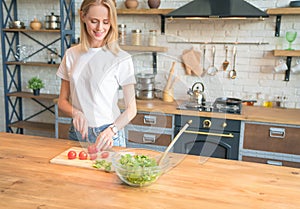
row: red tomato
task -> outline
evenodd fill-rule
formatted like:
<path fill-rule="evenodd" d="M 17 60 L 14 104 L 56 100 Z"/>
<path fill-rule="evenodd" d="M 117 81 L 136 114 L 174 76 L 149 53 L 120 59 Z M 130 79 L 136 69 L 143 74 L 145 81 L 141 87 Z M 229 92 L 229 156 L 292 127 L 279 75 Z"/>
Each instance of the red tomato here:
<path fill-rule="evenodd" d="M 107 158 L 109 156 L 109 152 L 106 151 L 101 153 L 101 158 Z"/>
<path fill-rule="evenodd" d="M 88 148 L 88 153 L 91 154 L 97 153 L 98 151 L 96 146 L 95 145 L 92 145 L 88 146 L 87 150 Z"/>
<path fill-rule="evenodd" d="M 90 161 L 91 160 L 95 160 L 97 157 L 97 153 L 91 153 L 93 154 L 89 154 Z"/>
<path fill-rule="evenodd" d="M 68 159 L 75 159 L 77 154 L 76 153 L 74 150 L 70 150 L 68 153 Z"/>
<path fill-rule="evenodd" d="M 79 154 L 79 159 L 82 160 L 87 160 L 88 156 L 88 155 L 85 151 L 81 151 Z"/>

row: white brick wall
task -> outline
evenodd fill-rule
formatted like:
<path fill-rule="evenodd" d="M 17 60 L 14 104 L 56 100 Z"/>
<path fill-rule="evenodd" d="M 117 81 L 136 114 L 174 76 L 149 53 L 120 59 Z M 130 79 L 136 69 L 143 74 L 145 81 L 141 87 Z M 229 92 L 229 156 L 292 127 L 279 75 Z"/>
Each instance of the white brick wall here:
<path fill-rule="evenodd" d="M 300 74 L 291 74 L 290 82 L 283 82 L 284 77 L 284 73 L 274 73 L 273 69 L 280 58 L 273 56 L 273 49 L 283 49 L 287 47 L 287 43 L 284 37 L 285 32 L 290 29 L 294 29 L 298 31 L 299 35 L 293 45 L 296 49 L 300 50 L 300 15 L 282 16 L 281 33 L 281 37 L 275 37 L 275 17 L 273 16 L 263 21 L 226 21 L 222 20 L 214 21 L 191 21 L 175 20 L 172 22 L 167 21 L 166 26 L 166 35 L 159 38 L 159 44 L 169 48 L 167 53 L 159 53 L 158 58 L 158 72 L 157 81 L 163 82 L 157 85 L 163 88 L 165 80 L 165 76 L 169 71 L 172 61 L 177 61 L 175 74 L 180 77 L 180 81 L 175 84 L 175 97 L 178 99 L 188 99 L 186 92 L 188 88 L 190 88 L 193 82 L 200 81 L 204 83 L 206 93 L 211 100 L 219 96 L 227 96 L 244 97 L 248 95 L 256 96 L 259 93 L 272 96 L 283 95 L 287 96 L 287 106 L 291 108 L 300 108 Z M 197 50 L 203 50 L 203 44 L 196 44 L 168 43 L 168 40 L 174 40 L 178 41 L 209 42 L 256 42 L 254 43 L 265 42 L 269 44 L 265 45 L 250 45 L 244 44 L 238 45 L 238 52 L 236 69 L 238 74 L 237 79 L 233 80 L 228 79 L 228 72 L 220 71 L 215 77 L 207 76 L 200 78 L 186 75 L 180 63 L 181 61 L 180 57 L 184 49 L 189 49 L 193 47 Z M 36 17 L 43 22 L 45 16 L 54 13 L 59 15 L 59 5 L 50 1 L 43 1 L 23 0 L 19 2 L 18 9 L 23 11 L 19 13 L 20 19 L 24 21 L 27 26 L 34 17 Z M 60 80 L 55 77 L 56 68 L 40 68 L 36 67 L 32 68 L 27 67 L 22 71 L 23 81 L 22 85 L 25 91 L 27 79 L 35 74 L 42 78 L 46 83 L 46 88 L 41 91 L 45 92 L 54 93 L 59 93 Z M 140 28 L 145 33 L 151 29 L 156 29 L 160 32 L 160 17 L 155 15 L 148 15 L 144 16 L 136 15 L 121 15 L 118 22 L 127 24 L 127 34 L 133 29 Z M 263 10 L 270 8 L 288 6 L 290 0 L 247 0 L 247 1 Z M 151 69 L 151 54 L 147 53 L 139 53 L 133 55 L 137 72 Z M 190 1 L 191 0 L 162 0 L 160 8 L 176 8 Z M 225 58 L 224 44 L 217 44 L 215 65 L 221 70 L 221 65 Z M 29 102 L 24 102 L 24 109 L 28 114 L 40 108 Z M 212 59 L 211 54 L 211 48 L 213 44 L 207 44 L 206 67 L 210 65 Z M 229 45 L 229 58 L 230 63 L 228 70 L 232 69 L 232 51 L 233 45 Z M 43 121 L 48 120 L 55 120 L 52 115 L 46 114 L 39 118 Z M 0 109 L 0 117 L 4 118 L 4 102 L 1 98 Z M 76 17 L 76 37 L 79 37 L 79 19 L 77 14 Z M 51 39 L 52 34 L 42 34 L 40 38 L 46 41 Z M 117 0 L 117 8 L 124 8 L 124 0 Z M 140 1 L 139 8 L 147 8 L 147 0 Z M 0 95 L 3 99 L 3 81 L 1 78 L 0 83 Z M 0 131 L 4 131 L 4 119 L 0 122 Z M 76 0 L 76 14 L 80 4 L 82 0 Z M 33 59 L 45 60 L 46 54 Z M 294 65 L 296 59 L 294 57 L 291 65 Z M 2 78 L 2 70 L 0 74 Z M 2 64 L 1 56 L 0 63 Z"/>

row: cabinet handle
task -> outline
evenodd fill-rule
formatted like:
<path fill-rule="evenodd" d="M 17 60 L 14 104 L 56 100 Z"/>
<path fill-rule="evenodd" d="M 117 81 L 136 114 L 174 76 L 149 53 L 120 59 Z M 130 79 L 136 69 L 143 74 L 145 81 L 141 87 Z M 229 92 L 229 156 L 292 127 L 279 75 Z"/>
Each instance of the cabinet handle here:
<path fill-rule="evenodd" d="M 277 138 L 284 138 L 285 136 L 285 129 L 283 128 L 272 128 L 272 126 L 269 130 L 269 133 L 270 137 Z"/>
<path fill-rule="evenodd" d="M 145 115 L 144 118 L 144 124 L 148 124 L 152 125 L 156 124 L 156 116 Z"/>
<path fill-rule="evenodd" d="M 222 137 L 233 138 L 234 136 L 232 133 L 226 134 L 213 133 L 207 132 L 191 131 L 187 131 L 189 130 L 183 132 L 187 133 L 200 135 L 204 135 L 217 136 Z"/>
<path fill-rule="evenodd" d="M 271 160 L 267 160 L 267 164 L 272 165 L 278 166 L 282 166 L 284 164 L 282 162 L 278 161 Z"/>
<path fill-rule="evenodd" d="M 151 134 L 144 134 L 143 137 L 143 143 L 155 143 L 156 139 L 156 136 Z"/>

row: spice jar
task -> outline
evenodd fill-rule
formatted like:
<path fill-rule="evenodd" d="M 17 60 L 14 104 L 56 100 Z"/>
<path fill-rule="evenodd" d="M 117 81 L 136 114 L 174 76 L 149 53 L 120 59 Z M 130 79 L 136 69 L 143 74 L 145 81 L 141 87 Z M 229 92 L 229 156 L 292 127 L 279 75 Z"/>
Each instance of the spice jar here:
<path fill-rule="evenodd" d="M 125 45 L 126 43 L 126 26 L 125 24 L 122 24 L 118 25 L 118 27 L 119 41 L 120 45 Z"/>
<path fill-rule="evenodd" d="M 150 46 L 156 46 L 156 41 L 157 31 L 155 30 L 151 30 L 149 31 L 148 44 Z"/>
<path fill-rule="evenodd" d="M 139 29 L 135 29 L 137 30 L 132 30 L 132 41 L 131 39 L 132 45 L 141 45 L 142 43 L 142 31 Z"/>
<path fill-rule="evenodd" d="M 38 30 L 41 29 L 42 25 L 42 23 L 36 18 L 34 18 L 34 20 L 30 22 L 30 28 L 34 30 Z"/>

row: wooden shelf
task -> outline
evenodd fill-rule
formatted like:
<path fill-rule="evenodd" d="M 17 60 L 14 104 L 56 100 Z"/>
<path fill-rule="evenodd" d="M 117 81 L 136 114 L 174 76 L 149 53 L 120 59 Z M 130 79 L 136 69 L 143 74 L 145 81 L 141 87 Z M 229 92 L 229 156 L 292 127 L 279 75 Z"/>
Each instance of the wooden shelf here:
<path fill-rule="evenodd" d="M 53 67 L 58 68 L 60 64 L 61 63 L 55 64 L 49 64 L 45 62 L 21 62 L 13 61 L 9 61 L 5 63 L 8 65 L 16 65 L 31 66 L 38 66 L 49 67 Z"/>
<path fill-rule="evenodd" d="M 117 9 L 117 14 L 120 15 L 160 15 L 161 19 L 161 33 L 164 34 L 165 32 L 165 15 L 173 11 L 175 9 Z"/>
<path fill-rule="evenodd" d="M 47 94 L 41 93 L 41 94 L 37 96 L 33 95 L 33 93 L 31 92 L 11 92 L 13 93 L 8 93 L 7 96 L 11 96 L 25 98 L 32 98 L 42 100 L 49 100 L 53 101 L 53 100 L 58 98 L 60 96 L 56 94 Z"/>
<path fill-rule="evenodd" d="M 169 49 L 167 47 L 151 46 L 142 46 L 126 45 L 120 45 L 121 48 L 126 51 L 135 51 L 152 52 L 165 52 Z"/>
<path fill-rule="evenodd" d="M 278 56 L 289 57 L 300 57 L 300 50 L 274 50 L 274 56 Z"/>
<path fill-rule="evenodd" d="M 26 129 L 40 131 L 54 132 L 55 130 L 55 124 L 47 123 L 38 122 L 28 121 L 18 121 L 8 125 L 10 127 Z"/>
<path fill-rule="evenodd" d="M 285 72 L 285 76 L 284 81 L 289 81 L 290 73 L 291 64 L 292 60 L 292 57 L 299 57 L 300 55 L 300 50 L 274 50 L 274 56 L 277 57 L 287 57 L 286 63 L 288 68 Z"/>
<path fill-rule="evenodd" d="M 276 23 L 275 32 L 275 36 L 278 37 L 280 36 L 281 18 L 282 15 L 300 15 L 300 8 L 298 7 L 288 7 L 284 8 L 272 8 L 267 10 L 267 14 L 272 15 L 276 15 Z"/>
<path fill-rule="evenodd" d="M 272 15 L 300 15 L 300 9 L 299 7 L 295 8 L 291 7 L 286 7 L 288 8 L 272 8 L 267 10 L 267 14 Z"/>
<path fill-rule="evenodd" d="M 3 31 L 8 32 L 38 32 L 53 33 L 58 33 L 61 31 L 58 29 L 45 29 L 35 30 L 24 28 L 26 29 L 16 29 L 8 28 L 4 28 Z"/>
<path fill-rule="evenodd" d="M 117 14 L 124 15 L 165 15 L 169 13 L 175 9 L 117 9 Z"/>

